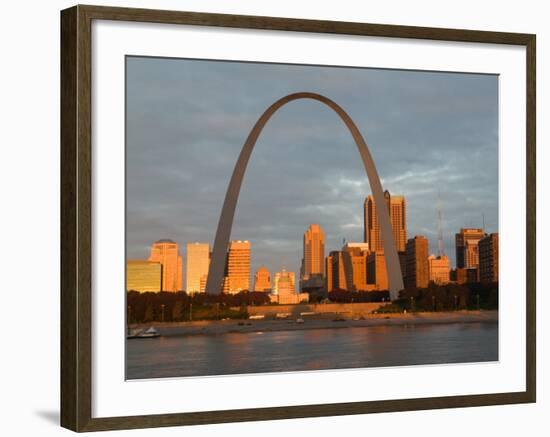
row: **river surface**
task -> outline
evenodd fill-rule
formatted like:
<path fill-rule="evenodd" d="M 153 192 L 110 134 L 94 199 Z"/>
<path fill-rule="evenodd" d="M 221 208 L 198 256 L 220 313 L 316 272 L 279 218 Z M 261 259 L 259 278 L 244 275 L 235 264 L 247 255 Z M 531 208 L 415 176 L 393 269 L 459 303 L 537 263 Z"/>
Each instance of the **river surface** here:
<path fill-rule="evenodd" d="M 333 328 L 302 330 L 246 333 L 231 333 L 216 335 L 167 336 L 154 339 L 134 339 L 126 342 L 127 379 L 254 373 L 290 371 L 393 366 L 498 361 L 498 323 L 456 323 L 449 324 L 359 327 L 355 328 Z"/>

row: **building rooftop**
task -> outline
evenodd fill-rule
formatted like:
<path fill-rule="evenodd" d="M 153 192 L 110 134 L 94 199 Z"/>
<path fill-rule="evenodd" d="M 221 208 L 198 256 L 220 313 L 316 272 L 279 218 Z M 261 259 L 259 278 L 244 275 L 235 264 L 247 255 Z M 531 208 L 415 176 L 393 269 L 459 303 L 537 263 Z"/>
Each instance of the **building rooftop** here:
<path fill-rule="evenodd" d="M 160 239 L 154 242 L 157 243 L 174 243 L 176 242 L 170 239 Z"/>

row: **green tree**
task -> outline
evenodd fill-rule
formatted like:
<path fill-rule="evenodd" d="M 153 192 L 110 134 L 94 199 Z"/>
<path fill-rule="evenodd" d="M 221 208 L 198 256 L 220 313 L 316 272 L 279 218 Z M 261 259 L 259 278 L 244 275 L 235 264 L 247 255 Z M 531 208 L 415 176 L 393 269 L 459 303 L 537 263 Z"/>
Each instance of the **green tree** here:
<path fill-rule="evenodd" d="M 181 321 L 183 316 L 183 301 L 179 300 L 177 301 L 176 301 L 172 309 L 172 320 L 175 321 Z"/>
<path fill-rule="evenodd" d="M 151 304 L 148 304 L 146 308 L 143 321 L 146 322 L 146 323 L 154 320 L 153 309 L 153 308 Z"/>

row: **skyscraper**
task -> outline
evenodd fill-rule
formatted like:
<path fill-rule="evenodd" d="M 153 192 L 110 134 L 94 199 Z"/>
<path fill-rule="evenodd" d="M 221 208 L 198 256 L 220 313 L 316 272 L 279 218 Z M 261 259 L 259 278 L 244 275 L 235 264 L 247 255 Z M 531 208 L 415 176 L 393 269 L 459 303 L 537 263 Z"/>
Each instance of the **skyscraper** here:
<path fill-rule="evenodd" d="M 325 274 L 324 263 L 325 234 L 319 224 L 311 224 L 304 234 L 303 241 L 303 254 L 301 274 L 301 280 L 307 280 L 316 277 L 324 278 Z"/>
<path fill-rule="evenodd" d="M 499 233 L 491 233 L 479 241 L 478 247 L 479 249 L 479 280 L 482 282 L 498 282 L 499 278 Z"/>
<path fill-rule="evenodd" d="M 406 204 L 405 197 L 401 195 L 391 195 L 387 189 L 384 193 L 385 202 L 390 216 L 390 221 L 397 251 L 400 252 L 405 251 L 407 240 L 406 215 Z M 369 195 L 365 200 L 364 205 L 364 241 L 369 244 L 369 251 L 379 251 L 383 250 L 383 243 L 381 237 L 380 227 L 376 213 L 376 206 L 373 196 Z"/>
<path fill-rule="evenodd" d="M 456 268 L 477 269 L 479 265 L 478 244 L 481 239 L 486 235 L 483 229 L 479 228 L 461 228 L 460 232 L 455 235 L 456 257 Z"/>
<path fill-rule="evenodd" d="M 429 282 L 429 266 L 428 262 L 429 250 L 429 243 L 427 238 L 423 236 L 416 236 L 408 240 L 406 247 L 406 264 L 405 287 L 408 288 L 426 288 Z"/>
<path fill-rule="evenodd" d="M 186 280 L 186 292 L 191 294 L 198 292 L 204 292 L 209 269 L 210 257 L 209 243 L 203 243 L 195 242 L 187 244 Z"/>
<path fill-rule="evenodd" d="M 327 291 L 342 290 L 346 290 L 347 285 L 346 282 L 346 277 L 344 269 L 343 255 L 341 251 L 331 251 L 326 258 L 326 278 L 325 282 Z"/>
<path fill-rule="evenodd" d="M 369 286 L 369 290 L 373 289 L 376 290 L 388 290 L 389 285 L 388 280 L 387 269 L 385 257 L 383 249 L 375 252 L 370 252 L 367 258 L 367 281 Z"/>
<path fill-rule="evenodd" d="M 162 291 L 169 291 L 174 292 L 182 290 L 182 273 L 182 259 L 179 253 L 178 244 L 172 240 L 166 239 L 161 239 L 152 244 L 150 252 L 149 261 L 158 262 L 162 265 Z"/>
<path fill-rule="evenodd" d="M 223 286 L 224 293 L 237 293 L 244 290 L 250 290 L 250 256 L 251 250 L 249 241 L 243 241 L 239 240 L 230 242 L 226 265 L 226 271 Z"/>
<path fill-rule="evenodd" d="M 269 270 L 265 266 L 261 266 L 255 273 L 254 286 L 254 291 L 258 291 L 263 292 L 271 290 L 271 279 Z"/>
<path fill-rule="evenodd" d="M 160 263 L 146 260 L 127 260 L 126 281 L 126 288 L 128 291 L 149 292 L 158 292 L 162 290 L 162 267 Z"/>
<path fill-rule="evenodd" d="M 368 289 L 367 282 L 367 257 L 369 252 L 367 243 L 355 243 L 347 242 L 342 248 L 342 258 L 344 266 L 344 270 L 346 277 L 346 289 L 349 291 L 365 291 Z"/>

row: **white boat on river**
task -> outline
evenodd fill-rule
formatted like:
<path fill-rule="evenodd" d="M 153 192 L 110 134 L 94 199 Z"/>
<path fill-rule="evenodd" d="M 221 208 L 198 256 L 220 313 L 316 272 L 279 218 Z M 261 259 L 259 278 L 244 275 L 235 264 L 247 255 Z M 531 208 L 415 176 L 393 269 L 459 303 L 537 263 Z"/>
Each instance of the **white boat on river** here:
<path fill-rule="evenodd" d="M 152 326 L 146 330 L 142 329 L 137 329 L 129 330 L 128 334 L 127 335 L 127 339 L 146 338 L 156 338 L 160 337 L 160 333 L 153 327 Z"/>

